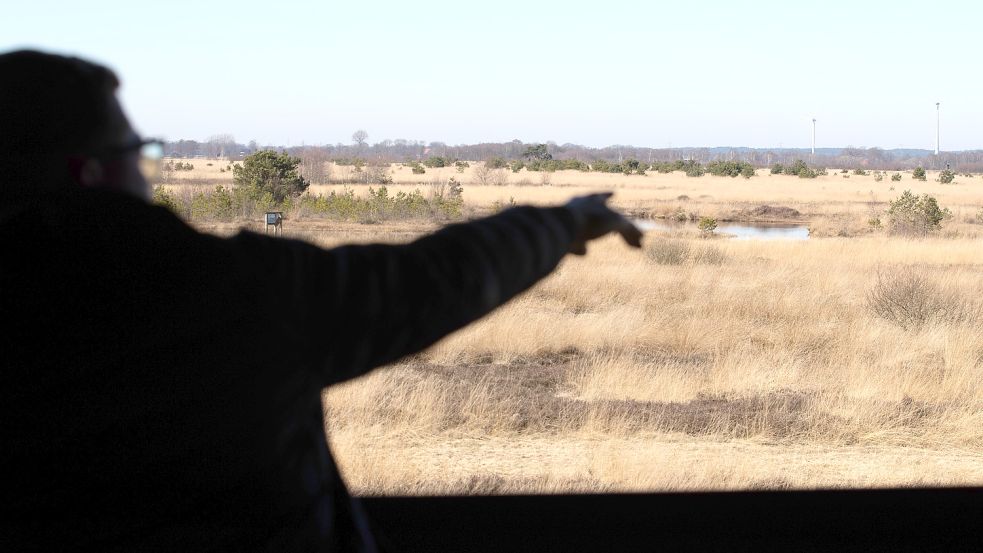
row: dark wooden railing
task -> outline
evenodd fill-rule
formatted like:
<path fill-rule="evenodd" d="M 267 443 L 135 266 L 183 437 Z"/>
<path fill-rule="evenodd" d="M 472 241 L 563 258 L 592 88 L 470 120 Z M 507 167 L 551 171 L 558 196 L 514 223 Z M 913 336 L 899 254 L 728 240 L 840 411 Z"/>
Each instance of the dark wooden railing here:
<path fill-rule="evenodd" d="M 919 551 L 983 551 L 983 488 L 811 491 L 522 496 L 364 498 L 364 502 L 387 552 L 558 551 L 771 551 L 792 553 L 816 551 Z"/>

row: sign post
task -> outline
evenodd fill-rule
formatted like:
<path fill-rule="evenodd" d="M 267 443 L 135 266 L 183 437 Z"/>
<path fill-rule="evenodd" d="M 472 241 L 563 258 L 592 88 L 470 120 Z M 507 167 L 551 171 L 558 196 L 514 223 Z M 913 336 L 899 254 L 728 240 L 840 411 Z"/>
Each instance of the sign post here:
<path fill-rule="evenodd" d="M 282 212 L 276 211 L 271 211 L 265 213 L 265 227 L 266 233 L 268 235 L 272 226 L 274 236 L 282 235 L 282 226 L 283 216 Z"/>

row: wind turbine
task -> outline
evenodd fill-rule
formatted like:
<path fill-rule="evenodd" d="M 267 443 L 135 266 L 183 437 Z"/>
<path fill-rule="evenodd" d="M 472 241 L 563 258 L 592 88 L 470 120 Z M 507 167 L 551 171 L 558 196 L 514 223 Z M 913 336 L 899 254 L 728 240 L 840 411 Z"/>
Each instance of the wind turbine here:
<path fill-rule="evenodd" d="M 816 134 L 816 118 L 812 118 L 813 127 L 812 146 L 812 155 L 815 156 Z"/>

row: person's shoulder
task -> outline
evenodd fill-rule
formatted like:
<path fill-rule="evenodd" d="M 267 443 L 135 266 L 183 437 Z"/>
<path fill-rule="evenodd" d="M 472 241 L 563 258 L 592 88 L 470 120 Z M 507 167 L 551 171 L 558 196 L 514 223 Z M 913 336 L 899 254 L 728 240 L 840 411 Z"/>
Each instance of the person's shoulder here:
<path fill-rule="evenodd" d="M 139 198 L 122 193 L 92 189 L 70 189 L 56 194 L 24 195 L 2 199 L 3 208 L 0 212 L 0 220 L 7 221 L 13 219 L 22 220 L 28 218 L 33 219 L 37 224 L 51 227 L 64 226 L 80 227 L 85 226 L 99 226 L 104 227 L 137 222 L 144 223 L 150 220 L 166 225 L 172 225 L 176 227 L 187 227 L 176 215 L 166 208 L 151 204 Z"/>
<path fill-rule="evenodd" d="M 17 236 L 37 247 L 59 247 L 63 250 L 148 258 L 167 256 L 180 257 L 221 247 L 221 240 L 198 232 L 167 208 L 151 204 L 139 198 L 108 191 L 80 189 L 54 195 L 20 198 L 15 201 L 5 202 L 0 213 L 0 227 L 5 235 Z"/>

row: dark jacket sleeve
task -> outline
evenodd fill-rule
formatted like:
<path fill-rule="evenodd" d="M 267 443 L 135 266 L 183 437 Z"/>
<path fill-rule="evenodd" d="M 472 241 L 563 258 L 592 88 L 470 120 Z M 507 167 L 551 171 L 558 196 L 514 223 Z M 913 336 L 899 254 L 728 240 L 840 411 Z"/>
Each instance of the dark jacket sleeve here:
<path fill-rule="evenodd" d="M 325 250 L 299 241 L 270 239 L 246 232 L 232 239 L 239 250 L 249 252 L 251 266 L 272 302 L 266 308 L 276 311 L 326 385 L 358 376 L 378 366 L 426 348 L 444 336 L 480 318 L 549 274 L 567 253 L 577 231 L 573 214 L 565 208 L 518 207 L 477 221 L 452 225 L 405 245 L 360 245 Z"/>

